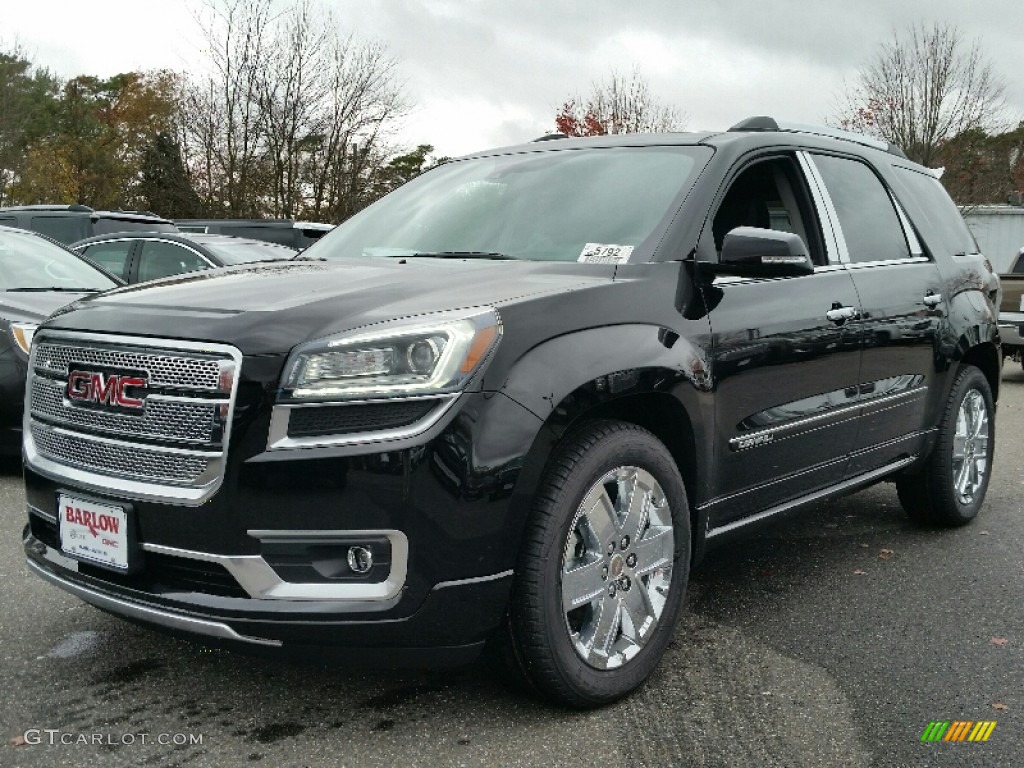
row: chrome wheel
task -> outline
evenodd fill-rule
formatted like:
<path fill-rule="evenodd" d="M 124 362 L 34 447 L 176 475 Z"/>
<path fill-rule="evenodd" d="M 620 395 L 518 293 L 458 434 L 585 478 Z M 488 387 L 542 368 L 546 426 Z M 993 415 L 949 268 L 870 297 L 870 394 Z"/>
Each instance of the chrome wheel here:
<path fill-rule="evenodd" d="M 650 473 L 637 467 L 623 466 L 608 472 L 589 489 L 575 514 L 563 552 L 561 574 L 561 595 L 567 630 L 576 652 L 588 665 L 600 669 L 613 669 L 621 666 L 636 656 L 651 637 L 664 610 L 672 579 L 672 565 L 675 546 L 672 515 L 663 489 Z"/>
<path fill-rule="evenodd" d="M 975 389 L 970 389 L 961 402 L 957 416 L 955 436 L 953 441 L 952 460 L 952 470 L 954 487 L 959 502 L 964 505 L 972 504 L 978 491 L 983 487 L 988 468 L 989 448 L 989 416 L 985 400 L 981 393 Z"/>

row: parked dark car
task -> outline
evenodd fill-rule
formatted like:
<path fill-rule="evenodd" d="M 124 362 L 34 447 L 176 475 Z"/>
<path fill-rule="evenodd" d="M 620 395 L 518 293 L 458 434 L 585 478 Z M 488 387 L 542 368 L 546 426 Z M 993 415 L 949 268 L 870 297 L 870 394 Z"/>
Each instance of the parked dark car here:
<path fill-rule="evenodd" d="M 117 232 L 177 232 L 173 223 L 150 212 L 95 210 L 85 205 L 26 205 L 0 208 L 0 226 L 9 226 L 38 232 L 62 243 L 67 244 L 89 237 Z"/>
<path fill-rule="evenodd" d="M 301 250 L 311 245 L 332 229 L 334 225 L 285 219 L 179 219 L 175 223 L 181 232 L 208 234 L 219 234 L 263 240 L 289 246 Z"/>
<path fill-rule="evenodd" d="M 1004 357 L 1009 357 L 1024 365 L 1024 248 L 1021 248 L 1006 274 L 1001 275 L 1002 293 L 999 321 Z"/>
<path fill-rule="evenodd" d="M 340 225 L 310 249 L 321 261 L 251 265 L 116 291 L 81 302 L 50 320 L 36 334 L 28 380 L 33 403 L 25 434 L 26 554 L 33 573 L 92 604 L 137 621 L 237 647 L 288 649 L 312 657 L 328 646 L 389 663 L 466 661 L 488 646 L 535 689 L 555 701 L 582 708 L 612 701 L 644 683 L 672 638 L 692 564 L 716 544 L 783 513 L 890 478 L 910 517 L 932 527 L 964 525 L 979 514 L 990 477 L 1000 365 L 995 298 L 999 284 L 935 174 L 883 142 L 824 129 L 798 129 L 757 117 L 723 133 L 612 136 L 546 141 L 476 154 L 429 170 Z"/>
<path fill-rule="evenodd" d="M 72 244 L 71 248 L 129 283 L 141 282 L 191 272 L 252 262 L 287 260 L 293 258 L 297 252 L 294 248 L 258 240 L 230 236 L 183 233 L 121 233 L 90 238 Z"/>
<path fill-rule="evenodd" d="M 0 455 L 17 455 L 21 452 L 23 404 L 28 356 L 33 335 L 39 324 L 56 309 L 92 293 L 116 287 L 120 282 L 72 252 L 45 237 L 27 231 L 0 226 Z"/>

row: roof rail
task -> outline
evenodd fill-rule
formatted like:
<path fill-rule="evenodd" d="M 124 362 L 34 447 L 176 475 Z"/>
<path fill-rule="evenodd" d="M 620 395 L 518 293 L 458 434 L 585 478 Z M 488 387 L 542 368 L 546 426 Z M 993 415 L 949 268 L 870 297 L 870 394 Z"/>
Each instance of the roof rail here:
<path fill-rule="evenodd" d="M 0 209 L 10 211 L 63 211 L 93 213 L 93 209 L 87 206 L 79 204 L 34 204 L 30 205 L 25 205 L 7 206 Z"/>
<path fill-rule="evenodd" d="M 731 132 L 785 132 L 802 133 L 838 139 L 881 150 L 907 160 L 905 153 L 896 145 L 863 134 L 825 126 L 817 126 L 795 123 L 780 122 L 769 116 L 754 116 L 741 121 L 728 129 Z"/>
<path fill-rule="evenodd" d="M 531 143 L 562 139 L 568 138 L 567 134 L 560 132 L 556 132 L 552 133 L 546 134 L 531 141 Z"/>

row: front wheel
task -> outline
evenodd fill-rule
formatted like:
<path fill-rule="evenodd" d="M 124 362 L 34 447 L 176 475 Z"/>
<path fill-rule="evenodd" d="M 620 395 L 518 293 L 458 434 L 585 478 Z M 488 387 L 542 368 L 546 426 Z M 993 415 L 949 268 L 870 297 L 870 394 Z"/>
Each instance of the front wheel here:
<path fill-rule="evenodd" d="M 897 492 L 902 505 L 911 518 L 923 523 L 950 526 L 965 525 L 975 518 L 983 502 L 991 472 L 994 444 L 994 422 L 995 408 L 988 379 L 975 366 L 965 366 L 956 378 L 942 416 L 936 441 L 922 473 L 897 478 Z"/>
<path fill-rule="evenodd" d="M 687 584 L 690 555 L 690 520 L 684 485 L 670 453 L 658 439 L 637 425 L 600 420 L 570 434 L 551 459 L 535 503 L 517 570 L 510 625 L 515 662 L 534 688 L 553 701 L 578 708 L 604 705 L 630 693 L 649 677 L 668 645 Z"/>

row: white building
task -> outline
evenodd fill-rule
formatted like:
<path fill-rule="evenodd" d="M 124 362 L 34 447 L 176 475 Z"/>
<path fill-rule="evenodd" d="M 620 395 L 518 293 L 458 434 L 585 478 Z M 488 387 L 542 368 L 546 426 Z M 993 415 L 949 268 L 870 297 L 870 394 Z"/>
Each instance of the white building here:
<path fill-rule="evenodd" d="M 984 205 L 962 207 L 964 219 L 978 242 L 981 252 L 989 259 L 998 274 L 1008 271 L 1016 256 L 1024 246 L 1024 207 L 1007 205 Z"/>

